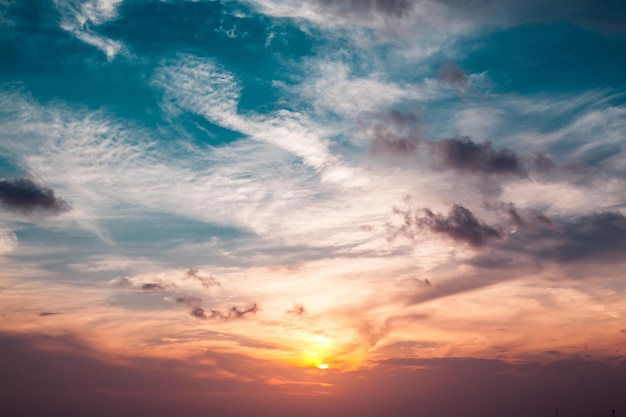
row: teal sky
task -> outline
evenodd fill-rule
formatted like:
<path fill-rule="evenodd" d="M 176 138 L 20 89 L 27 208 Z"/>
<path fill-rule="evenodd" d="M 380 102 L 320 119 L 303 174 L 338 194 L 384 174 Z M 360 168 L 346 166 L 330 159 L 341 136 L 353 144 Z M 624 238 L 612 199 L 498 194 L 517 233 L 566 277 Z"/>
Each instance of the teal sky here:
<path fill-rule="evenodd" d="M 487 1 L 431 0 L 0 0 L 0 355 L 0 409 L 14 416 L 32 416 L 49 409 L 68 416 L 106 415 L 367 416 L 549 416 L 562 409 L 562 416 L 605 415 L 613 408 L 624 414 L 626 404 L 616 387 L 626 385 L 626 306 L 624 300 L 626 247 L 626 3 L 616 0 Z"/>

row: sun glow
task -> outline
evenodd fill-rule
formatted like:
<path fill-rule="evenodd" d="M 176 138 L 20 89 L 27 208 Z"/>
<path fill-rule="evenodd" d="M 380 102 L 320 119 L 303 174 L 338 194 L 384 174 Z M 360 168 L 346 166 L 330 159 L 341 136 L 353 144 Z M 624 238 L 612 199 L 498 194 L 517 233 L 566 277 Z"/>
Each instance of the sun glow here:
<path fill-rule="evenodd" d="M 307 349 L 304 350 L 302 356 L 303 363 L 306 367 L 310 367 L 310 366 L 325 370 L 331 368 L 327 360 L 331 354 L 332 342 L 327 336 L 315 336 L 308 344 Z"/>

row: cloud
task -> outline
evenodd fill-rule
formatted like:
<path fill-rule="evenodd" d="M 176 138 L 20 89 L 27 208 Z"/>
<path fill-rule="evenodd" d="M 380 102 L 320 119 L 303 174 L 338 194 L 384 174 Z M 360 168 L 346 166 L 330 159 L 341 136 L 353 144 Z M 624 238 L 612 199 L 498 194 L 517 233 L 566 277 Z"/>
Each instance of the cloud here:
<path fill-rule="evenodd" d="M 305 314 L 307 312 L 306 311 L 305 307 L 301 304 L 294 304 L 294 305 L 291 309 L 287 310 L 287 314 L 290 314 L 296 316 L 301 316 Z"/>
<path fill-rule="evenodd" d="M 409 0 L 314 0 L 320 7 L 330 9 L 333 14 L 337 13 L 350 16 L 356 14 L 370 14 L 374 13 L 386 16 L 391 16 L 400 17 L 406 14 L 412 9 L 414 2 Z"/>
<path fill-rule="evenodd" d="M 195 268 L 190 268 L 187 272 L 187 276 L 196 280 L 200 282 L 204 288 L 220 287 L 221 283 L 211 276 L 203 276 L 199 274 L 199 270 Z"/>
<path fill-rule="evenodd" d="M 38 316 L 43 317 L 57 315 L 62 313 L 54 312 L 42 312 L 38 314 Z"/>
<path fill-rule="evenodd" d="M 66 31 L 85 43 L 95 47 L 104 52 L 110 62 L 120 51 L 123 46 L 120 42 L 110 39 L 97 33 L 93 28 L 112 20 L 118 18 L 117 8 L 123 0 L 53 0 L 59 10 L 62 17 L 60 25 L 62 29 Z"/>
<path fill-rule="evenodd" d="M 174 301 L 178 304 L 182 304 L 195 306 L 200 304 L 202 303 L 202 299 L 198 297 L 194 296 L 179 296 L 174 299 Z"/>
<path fill-rule="evenodd" d="M 145 283 L 141 285 L 140 289 L 143 291 L 163 291 L 167 289 L 162 285 L 163 284 L 158 283 Z"/>
<path fill-rule="evenodd" d="M 626 260 L 626 217 L 618 212 L 601 212 L 584 216 L 559 224 L 560 233 L 556 236 L 547 236 L 543 238 L 547 244 L 542 246 L 541 250 L 534 250 L 535 255 L 539 258 L 565 263 L 584 261 L 615 261 L 622 262 Z"/>
<path fill-rule="evenodd" d="M 460 87 L 465 87 L 467 84 L 467 77 L 461 68 L 457 64 L 453 62 L 449 62 L 441 66 L 439 73 L 439 80 L 445 83 Z"/>
<path fill-rule="evenodd" d="M 323 180 L 348 186 L 354 181 L 360 186 L 362 182 L 357 176 L 359 171 L 344 164 L 337 155 L 330 151 L 328 138 L 333 132 L 325 126 L 313 123 L 304 113 L 283 109 L 267 114 L 249 114 L 243 115 L 238 113 L 238 103 L 241 97 L 241 85 L 233 74 L 223 69 L 212 60 L 206 58 L 180 54 L 173 60 L 164 60 L 152 79 L 152 84 L 162 90 L 164 95 L 163 108 L 173 114 L 180 114 L 181 110 L 197 114 L 218 125 L 241 133 L 248 136 L 252 139 L 270 144 L 300 158 L 304 164 L 318 172 Z"/>
<path fill-rule="evenodd" d="M 191 315 L 201 319 L 219 319 L 224 321 L 228 321 L 242 319 L 249 315 L 255 315 L 260 309 L 256 302 L 245 307 L 232 306 L 228 309 L 224 311 L 212 309 L 209 314 L 201 307 L 197 306 L 191 310 Z"/>
<path fill-rule="evenodd" d="M 404 210 L 398 208 L 394 208 L 394 213 L 401 215 L 403 219 L 403 224 L 399 226 L 388 225 L 392 234 L 392 239 L 399 235 L 403 235 L 413 240 L 425 231 L 444 235 L 453 240 L 464 242 L 476 247 L 485 246 L 493 240 L 501 240 L 504 236 L 502 232 L 498 228 L 491 226 L 479 221 L 470 210 L 458 204 L 454 204 L 447 216 L 442 214 L 433 213 L 430 209 L 422 209 L 423 216 L 419 216 L 418 212 L 410 209 Z"/>
<path fill-rule="evenodd" d="M 26 178 L 19 178 L 10 180 L 0 180 L 0 205 L 8 210 L 24 214 L 29 214 L 33 212 L 38 212 L 55 215 L 70 210 L 70 206 L 63 200 L 57 197 L 52 189 L 37 184 L 30 179 Z"/>
<path fill-rule="evenodd" d="M 407 157 L 417 152 L 418 147 L 422 141 L 418 131 L 418 116 L 413 112 L 408 112 L 393 110 L 382 115 L 379 122 L 370 129 L 370 135 L 372 139 L 368 148 L 368 152 L 373 155 L 380 155 L 387 154 L 402 157 Z"/>
<path fill-rule="evenodd" d="M 479 144 L 468 137 L 446 139 L 431 143 L 432 148 L 435 155 L 439 160 L 442 166 L 462 172 L 470 172 L 474 173 L 500 175 L 526 176 L 526 171 L 520 158 L 512 151 L 506 148 L 496 150 L 492 147 L 492 143 L 488 141 Z"/>

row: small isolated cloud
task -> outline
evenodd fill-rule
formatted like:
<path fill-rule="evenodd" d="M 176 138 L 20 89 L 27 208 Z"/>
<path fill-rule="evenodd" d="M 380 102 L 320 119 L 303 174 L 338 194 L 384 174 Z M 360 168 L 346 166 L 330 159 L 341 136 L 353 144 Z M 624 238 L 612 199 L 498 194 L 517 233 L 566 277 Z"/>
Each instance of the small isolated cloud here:
<path fill-rule="evenodd" d="M 55 312 L 42 312 L 38 314 L 38 316 L 43 317 L 57 315 L 61 313 Z"/>
<path fill-rule="evenodd" d="M 242 319 L 247 316 L 256 314 L 260 309 L 256 302 L 245 307 L 232 306 L 225 311 L 213 309 L 207 314 L 206 310 L 199 306 L 193 307 L 191 311 L 192 316 L 202 319 L 217 319 L 227 321 Z"/>
<path fill-rule="evenodd" d="M 220 287 L 221 283 L 212 276 L 204 276 L 200 274 L 198 269 L 194 268 L 190 268 L 187 272 L 187 277 L 194 279 L 200 282 L 204 288 Z"/>
<path fill-rule="evenodd" d="M 447 139 L 435 142 L 431 142 L 432 150 L 439 162 L 443 167 L 461 171 L 483 174 L 525 176 L 526 171 L 521 160 L 516 153 L 506 148 L 495 150 L 489 141 L 478 143 L 467 137 Z"/>
<path fill-rule="evenodd" d="M 478 220 L 470 210 L 458 204 L 454 204 L 448 215 L 434 213 L 429 209 L 425 208 L 414 212 L 409 209 L 404 211 L 398 208 L 394 208 L 394 213 L 402 215 L 404 222 L 402 225 L 398 226 L 389 225 L 393 234 L 392 239 L 399 235 L 403 235 L 411 239 L 415 239 L 417 235 L 427 232 L 442 234 L 455 241 L 461 241 L 476 247 L 484 246 L 492 240 L 498 240 L 503 238 L 503 233 L 496 228 Z M 422 217 L 418 214 L 423 213 Z"/>
<path fill-rule="evenodd" d="M 179 296 L 174 299 L 174 301 L 178 304 L 197 306 L 201 304 L 202 303 L 202 299 L 198 297 L 192 296 Z"/>
<path fill-rule="evenodd" d="M 294 304 L 294 305 L 291 309 L 287 310 L 287 314 L 290 314 L 296 316 L 301 316 L 305 314 L 307 312 L 306 311 L 305 307 L 301 304 Z"/>
<path fill-rule="evenodd" d="M 190 313 L 193 317 L 196 317 L 202 319 L 207 319 L 207 316 L 204 309 L 202 307 L 198 306 L 194 307 L 193 307 Z"/>
<path fill-rule="evenodd" d="M 9 180 L 0 180 L 0 205 L 7 210 L 24 214 L 29 214 L 33 212 L 38 212 L 55 215 L 70 210 L 70 206 L 63 200 L 57 197 L 52 189 L 38 184 L 27 178 L 20 178 Z"/>
<path fill-rule="evenodd" d="M 143 291 L 163 291 L 167 289 L 162 285 L 163 284 L 158 283 L 146 283 L 141 285 L 140 289 Z"/>
<path fill-rule="evenodd" d="M 439 81 L 455 86 L 460 87 L 465 87 L 467 84 L 467 77 L 464 72 L 456 63 L 450 62 L 442 65 L 439 71 Z"/>

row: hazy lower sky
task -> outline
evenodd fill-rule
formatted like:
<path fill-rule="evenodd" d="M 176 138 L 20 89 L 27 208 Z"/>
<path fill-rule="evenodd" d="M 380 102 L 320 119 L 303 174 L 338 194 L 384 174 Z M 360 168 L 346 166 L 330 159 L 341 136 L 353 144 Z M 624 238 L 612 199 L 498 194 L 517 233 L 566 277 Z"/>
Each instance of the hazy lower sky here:
<path fill-rule="evenodd" d="M 0 0 L 0 414 L 9 416 L 182 417 L 496 417 L 605 417 L 626 416 L 626 3 L 619 0 L 220 0 Z"/>

